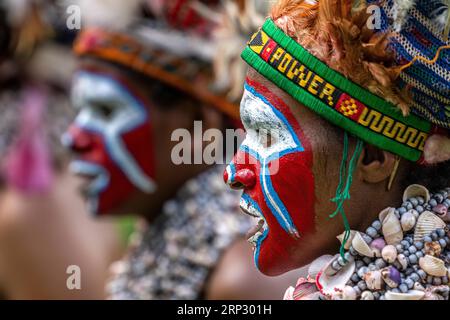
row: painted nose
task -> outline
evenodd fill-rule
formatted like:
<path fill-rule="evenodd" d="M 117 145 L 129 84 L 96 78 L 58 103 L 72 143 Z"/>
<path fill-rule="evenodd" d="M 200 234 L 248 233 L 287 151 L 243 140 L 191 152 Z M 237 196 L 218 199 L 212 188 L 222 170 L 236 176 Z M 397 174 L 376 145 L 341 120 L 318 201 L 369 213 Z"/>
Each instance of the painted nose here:
<path fill-rule="evenodd" d="M 233 189 L 240 189 L 251 188 L 255 185 L 256 181 L 256 177 L 253 171 L 247 168 L 236 170 L 233 164 L 232 164 L 227 167 L 224 173 L 224 181 Z"/>
<path fill-rule="evenodd" d="M 75 153 L 82 153 L 87 151 L 91 149 L 92 145 L 92 140 L 88 134 L 76 127 L 72 126 L 65 132 L 61 138 L 61 141 L 64 147 L 71 151 Z"/>

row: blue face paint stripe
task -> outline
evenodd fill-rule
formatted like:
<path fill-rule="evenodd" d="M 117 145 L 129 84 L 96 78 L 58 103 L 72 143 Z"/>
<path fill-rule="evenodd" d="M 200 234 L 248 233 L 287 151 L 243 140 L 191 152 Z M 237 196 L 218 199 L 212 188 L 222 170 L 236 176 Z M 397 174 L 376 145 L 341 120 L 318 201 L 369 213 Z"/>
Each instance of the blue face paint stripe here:
<path fill-rule="evenodd" d="M 260 175 L 260 183 L 261 183 L 265 200 L 271 211 L 274 215 L 278 222 L 285 231 L 286 232 L 291 235 L 293 232 L 297 232 L 296 228 L 293 223 L 292 219 L 285 206 L 274 189 L 271 182 L 269 170 L 268 165 L 264 165 L 262 171 Z M 273 200 L 281 211 L 280 213 L 273 205 L 269 197 L 269 193 L 271 195 Z M 268 191 L 264 186 L 267 184 Z"/>
<path fill-rule="evenodd" d="M 76 77 L 86 77 L 98 82 L 105 82 L 109 84 L 127 100 L 131 101 L 126 105 L 138 111 L 137 115 L 124 124 L 120 128 L 113 136 L 105 134 L 99 126 L 80 123 L 76 118 L 75 122 L 79 127 L 85 130 L 102 136 L 105 140 L 106 151 L 111 158 L 132 183 L 140 189 L 147 192 L 151 192 L 156 188 L 152 179 L 145 174 L 140 166 L 123 142 L 121 136 L 135 129 L 149 120 L 149 114 L 146 107 L 134 96 L 129 92 L 127 88 L 118 81 L 103 75 L 95 74 L 88 72 L 79 72 Z"/>
<path fill-rule="evenodd" d="M 269 232 L 269 228 L 268 225 L 266 230 L 264 230 L 263 235 L 257 240 L 256 247 L 254 254 L 254 263 L 257 269 L 260 270 L 259 265 L 259 257 L 263 241 L 267 238 Z M 260 208 L 256 201 L 253 200 L 248 194 L 244 193 L 243 192 L 242 198 L 246 203 L 250 203 L 252 207 L 253 207 L 266 219 L 263 212 Z"/>

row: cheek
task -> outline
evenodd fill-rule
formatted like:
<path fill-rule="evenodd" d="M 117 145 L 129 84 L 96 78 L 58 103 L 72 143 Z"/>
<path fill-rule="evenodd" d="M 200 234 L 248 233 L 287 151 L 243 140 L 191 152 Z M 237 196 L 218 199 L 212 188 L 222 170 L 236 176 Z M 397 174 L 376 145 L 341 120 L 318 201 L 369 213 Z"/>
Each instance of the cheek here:
<path fill-rule="evenodd" d="M 122 139 L 124 144 L 126 148 L 129 152 L 134 158 L 137 163 L 150 177 L 154 178 L 154 151 L 155 149 L 153 144 L 152 127 L 150 122 L 146 122 L 146 123 L 134 129 L 123 135 Z"/>

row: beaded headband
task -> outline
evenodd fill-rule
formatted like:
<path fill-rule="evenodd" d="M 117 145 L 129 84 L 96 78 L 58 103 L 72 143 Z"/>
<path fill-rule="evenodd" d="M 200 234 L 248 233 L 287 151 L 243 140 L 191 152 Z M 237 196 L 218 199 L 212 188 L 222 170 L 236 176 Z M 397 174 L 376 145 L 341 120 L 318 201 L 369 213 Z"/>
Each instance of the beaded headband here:
<path fill-rule="evenodd" d="M 173 55 L 165 50 L 160 50 L 147 45 L 143 45 L 142 42 L 132 36 L 128 36 L 123 33 L 108 32 L 102 29 L 95 28 L 86 29 L 79 35 L 74 47 L 74 52 L 79 56 L 99 58 L 106 61 L 124 66 L 153 79 L 156 79 L 165 83 L 202 101 L 215 107 L 222 112 L 235 119 L 239 119 L 239 111 L 236 105 L 228 101 L 226 97 L 212 93 L 208 86 L 214 76 L 207 74 L 207 64 L 201 64 L 198 60 L 183 59 L 178 55 Z"/>
<path fill-rule="evenodd" d="M 311 54 L 304 48 L 278 28 L 272 20 L 268 18 L 260 31 L 254 34 L 242 54 L 242 58 L 252 67 L 290 95 L 296 100 L 339 127 L 369 143 L 403 157 L 411 161 L 417 161 L 421 159 L 425 144 L 432 128 L 430 123 L 412 114 L 406 117 L 392 104 L 375 95 L 336 72 Z"/>

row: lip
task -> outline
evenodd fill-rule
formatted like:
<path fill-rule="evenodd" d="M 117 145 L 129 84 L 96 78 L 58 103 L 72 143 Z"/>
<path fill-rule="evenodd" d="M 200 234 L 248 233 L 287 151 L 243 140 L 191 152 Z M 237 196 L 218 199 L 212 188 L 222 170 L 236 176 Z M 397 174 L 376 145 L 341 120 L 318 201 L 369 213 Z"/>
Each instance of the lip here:
<path fill-rule="evenodd" d="M 249 230 L 246 236 L 248 241 L 255 249 L 259 242 L 259 241 L 264 234 L 268 230 L 268 225 L 264 217 L 258 208 L 251 204 L 252 203 L 243 197 L 242 197 L 240 201 L 240 208 L 244 214 L 248 215 L 256 219 L 257 219 L 257 224 Z"/>
<path fill-rule="evenodd" d="M 89 197 L 96 196 L 105 189 L 108 183 L 109 179 L 109 175 L 106 170 L 102 166 L 89 162 L 81 160 L 75 160 L 70 163 L 70 171 L 75 175 L 82 179 L 82 183 L 80 187 L 81 191 L 85 196 Z"/>

